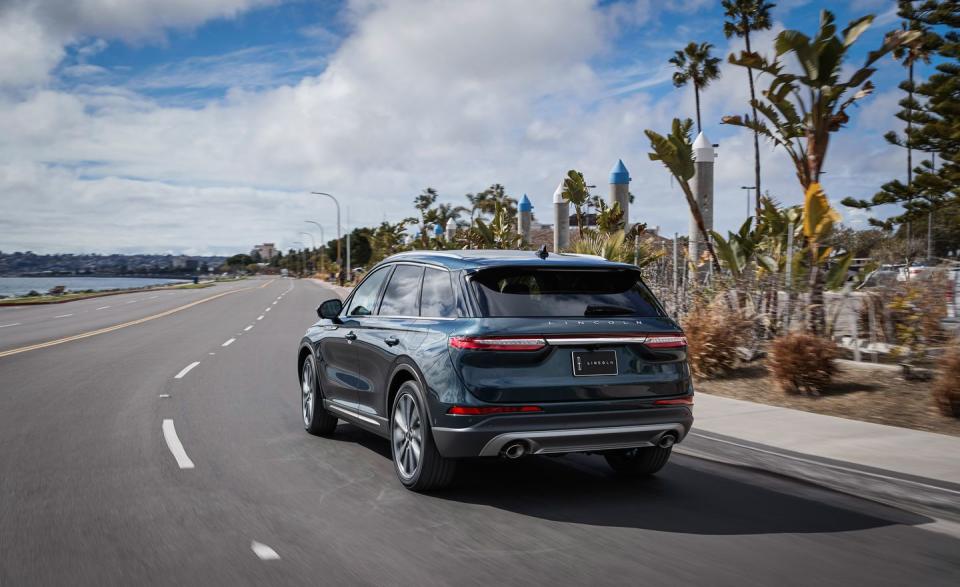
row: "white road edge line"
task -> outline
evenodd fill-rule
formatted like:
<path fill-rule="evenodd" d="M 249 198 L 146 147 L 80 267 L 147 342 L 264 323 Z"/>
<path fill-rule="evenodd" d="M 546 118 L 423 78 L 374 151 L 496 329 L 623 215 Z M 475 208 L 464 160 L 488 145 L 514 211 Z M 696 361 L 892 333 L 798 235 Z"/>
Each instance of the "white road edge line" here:
<path fill-rule="evenodd" d="M 233 338 L 230 338 L 230 339 L 226 341 L 220 346 L 225 347 L 226 347 L 233 343 L 237 339 Z"/>
<path fill-rule="evenodd" d="M 184 368 L 173 378 L 177 379 L 181 379 L 195 367 L 201 363 L 199 361 L 195 361 Z"/>
<path fill-rule="evenodd" d="M 270 560 L 279 560 L 280 558 L 277 552 L 269 546 L 252 540 L 251 544 L 251 548 L 258 558 L 265 561 Z"/>
<path fill-rule="evenodd" d="M 22 323 L 12 323 L 10 324 L 0 325 L 0 328 L 4 328 L 9 327 L 20 325 Z"/>
<path fill-rule="evenodd" d="M 110 308 L 111 306 L 107 305 L 109 306 L 105 306 L 97 308 L 95 309 L 97 310 L 101 310 Z"/>
<path fill-rule="evenodd" d="M 125 302 L 125 304 L 130 304 L 138 302 L 140 300 L 133 300 Z"/>
<path fill-rule="evenodd" d="M 252 329 L 253 327 L 253 325 L 248 325 L 244 330 L 244 331 L 248 331 Z"/>
<path fill-rule="evenodd" d="M 261 315 L 257 318 L 258 321 L 263 319 L 264 317 L 265 316 Z"/>
<path fill-rule="evenodd" d="M 72 313 L 68 314 L 67 314 L 55 316 L 55 318 L 62 318 L 69 317 L 73 315 Z"/>
<path fill-rule="evenodd" d="M 185 451 L 182 444 L 177 435 L 172 419 L 164 419 L 162 425 L 162 429 L 164 437 L 170 451 L 176 459 L 178 466 L 182 469 L 194 469 L 194 463 L 190 460 Z"/>

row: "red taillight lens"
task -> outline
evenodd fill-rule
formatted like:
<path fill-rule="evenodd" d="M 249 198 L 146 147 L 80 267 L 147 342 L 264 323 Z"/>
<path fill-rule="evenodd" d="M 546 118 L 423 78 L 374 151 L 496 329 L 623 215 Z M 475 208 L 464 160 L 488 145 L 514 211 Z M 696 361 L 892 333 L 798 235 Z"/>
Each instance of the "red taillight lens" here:
<path fill-rule="evenodd" d="M 533 351 L 543 349 L 547 342 L 542 338 L 530 337 L 476 337 L 454 336 L 449 338 L 449 345 L 454 348 L 462 349 L 477 350 L 516 351 Z"/>
<path fill-rule="evenodd" d="M 694 405 L 694 400 L 693 396 L 687 396 L 687 397 L 668 399 L 662 399 L 654 401 L 654 405 Z"/>
<path fill-rule="evenodd" d="M 542 408 L 535 406 L 484 406 L 480 407 L 468 406 L 452 406 L 447 413 L 451 415 L 481 415 L 511 413 L 520 413 L 541 412 Z"/>
<path fill-rule="evenodd" d="M 644 342 L 645 345 L 652 348 L 681 348 L 687 346 L 687 340 L 685 336 L 681 335 L 655 335 L 651 336 L 648 336 Z"/>

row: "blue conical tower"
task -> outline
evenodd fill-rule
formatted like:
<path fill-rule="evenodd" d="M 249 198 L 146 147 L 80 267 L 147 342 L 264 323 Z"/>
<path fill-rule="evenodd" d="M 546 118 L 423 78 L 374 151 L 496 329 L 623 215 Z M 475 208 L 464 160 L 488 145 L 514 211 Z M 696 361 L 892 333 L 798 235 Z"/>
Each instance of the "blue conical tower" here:
<path fill-rule="evenodd" d="M 525 242 L 529 242 L 531 226 L 533 205 L 526 194 L 524 194 L 518 204 L 518 231 Z"/>
<path fill-rule="evenodd" d="M 610 172 L 610 187 L 608 203 L 611 207 L 614 203 L 618 203 L 623 213 L 623 217 L 625 224 L 625 228 L 629 228 L 629 188 L 630 178 L 629 173 L 622 160 L 618 160 Z"/>

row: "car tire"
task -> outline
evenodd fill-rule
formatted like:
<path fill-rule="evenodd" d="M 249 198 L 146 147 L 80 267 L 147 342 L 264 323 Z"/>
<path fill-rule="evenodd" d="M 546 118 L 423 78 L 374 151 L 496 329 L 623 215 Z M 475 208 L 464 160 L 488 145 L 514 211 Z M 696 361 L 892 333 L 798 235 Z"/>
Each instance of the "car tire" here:
<path fill-rule="evenodd" d="M 631 449 L 604 454 L 607 463 L 618 476 L 633 479 L 650 476 L 658 472 L 667 463 L 673 449 L 654 446 L 648 447 Z"/>
<path fill-rule="evenodd" d="M 452 482 L 455 473 L 456 461 L 442 456 L 434 443 L 422 394 L 416 382 L 408 381 L 401 385 L 391 406 L 390 431 L 390 443 L 395 471 L 400 482 L 408 489 L 418 492 L 424 492 L 444 488 Z"/>
<path fill-rule="evenodd" d="M 338 418 L 327 411 L 323 406 L 323 398 L 319 386 L 319 381 L 316 370 L 316 362 L 313 356 L 309 354 L 304 361 L 300 374 L 302 419 L 305 430 L 309 433 L 318 436 L 329 436 L 333 434 L 337 426 Z"/>

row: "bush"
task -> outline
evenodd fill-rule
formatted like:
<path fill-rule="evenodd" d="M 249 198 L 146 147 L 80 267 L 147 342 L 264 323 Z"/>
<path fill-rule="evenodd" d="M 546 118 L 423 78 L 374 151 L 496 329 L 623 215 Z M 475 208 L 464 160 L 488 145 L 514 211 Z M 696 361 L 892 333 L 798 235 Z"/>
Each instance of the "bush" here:
<path fill-rule="evenodd" d="M 737 349 L 751 333 L 751 322 L 739 311 L 730 307 L 725 297 L 721 296 L 711 302 L 704 300 L 697 300 L 681 323 L 688 341 L 688 360 L 693 374 L 698 377 L 709 378 L 728 373 L 738 365 Z"/>
<path fill-rule="evenodd" d="M 790 333 L 774 340 L 771 351 L 770 369 L 773 377 L 786 393 L 804 393 L 817 394 L 829 384 L 836 371 L 835 359 L 838 353 L 836 346 L 832 341 L 806 333 Z"/>
<path fill-rule="evenodd" d="M 954 345 L 942 358 L 942 368 L 933 383 L 933 396 L 939 408 L 944 415 L 960 418 L 960 345 Z"/>

